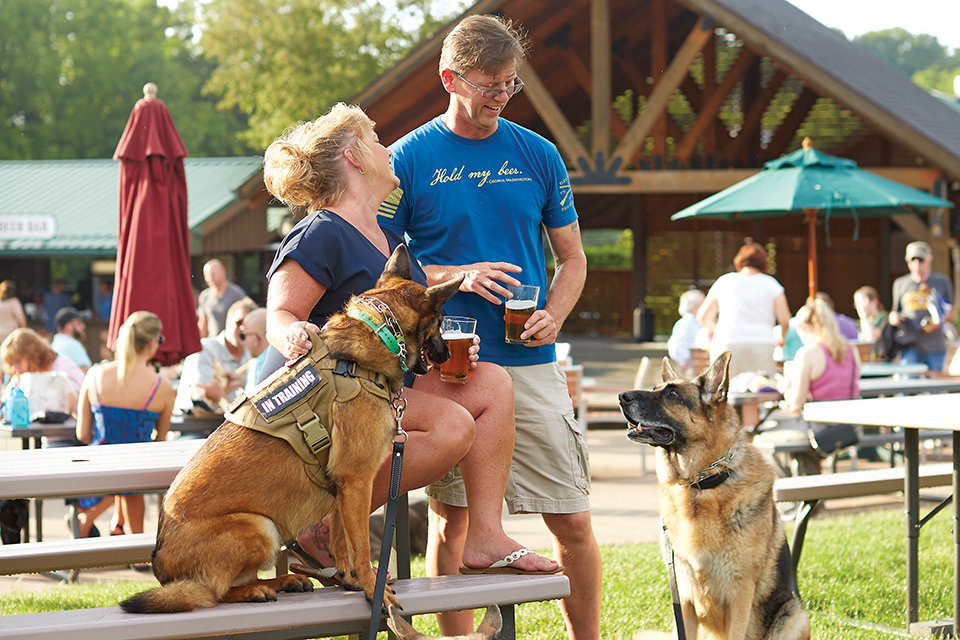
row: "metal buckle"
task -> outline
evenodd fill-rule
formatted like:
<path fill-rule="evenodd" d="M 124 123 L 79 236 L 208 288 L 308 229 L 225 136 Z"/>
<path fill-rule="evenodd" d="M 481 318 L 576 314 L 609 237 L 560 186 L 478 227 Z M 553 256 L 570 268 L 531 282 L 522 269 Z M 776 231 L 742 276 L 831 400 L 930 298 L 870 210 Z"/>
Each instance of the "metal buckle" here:
<path fill-rule="evenodd" d="M 344 360 L 338 360 L 336 366 L 332 369 L 332 373 L 339 375 L 353 378 L 357 378 L 358 365 L 356 362 Z"/>

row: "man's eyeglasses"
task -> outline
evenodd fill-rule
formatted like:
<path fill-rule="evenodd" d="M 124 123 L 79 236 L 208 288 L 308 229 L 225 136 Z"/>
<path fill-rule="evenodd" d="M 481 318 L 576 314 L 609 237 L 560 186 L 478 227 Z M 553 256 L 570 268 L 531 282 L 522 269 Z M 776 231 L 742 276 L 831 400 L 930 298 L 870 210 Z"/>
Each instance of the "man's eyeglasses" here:
<path fill-rule="evenodd" d="M 163 345 L 165 340 L 165 339 L 164 335 L 161 334 L 158 338 L 158 345 Z"/>
<path fill-rule="evenodd" d="M 514 84 L 505 89 L 483 89 L 467 80 L 460 74 L 455 72 L 457 76 L 467 84 L 478 91 L 483 99 L 494 99 L 500 96 L 500 94 L 505 93 L 510 97 L 521 91 L 524 85 L 520 78 L 514 78 Z"/>

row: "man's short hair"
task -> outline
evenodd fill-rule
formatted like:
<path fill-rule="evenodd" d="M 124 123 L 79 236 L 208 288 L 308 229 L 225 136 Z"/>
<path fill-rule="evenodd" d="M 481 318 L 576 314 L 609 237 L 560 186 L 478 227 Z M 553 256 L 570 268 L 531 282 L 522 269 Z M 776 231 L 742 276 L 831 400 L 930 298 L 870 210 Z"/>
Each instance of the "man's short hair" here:
<path fill-rule="evenodd" d="M 70 322 L 76 319 L 80 319 L 81 317 L 78 311 L 72 307 L 63 307 L 55 314 L 55 324 L 58 331 L 62 331 Z"/>
<path fill-rule="evenodd" d="M 474 69 L 489 75 L 494 75 L 511 63 L 515 63 L 519 67 L 525 59 L 529 44 L 525 34 L 507 18 L 491 15 L 472 15 L 465 18 L 445 37 L 442 47 L 439 70 L 450 69 L 459 74 L 463 74 Z"/>

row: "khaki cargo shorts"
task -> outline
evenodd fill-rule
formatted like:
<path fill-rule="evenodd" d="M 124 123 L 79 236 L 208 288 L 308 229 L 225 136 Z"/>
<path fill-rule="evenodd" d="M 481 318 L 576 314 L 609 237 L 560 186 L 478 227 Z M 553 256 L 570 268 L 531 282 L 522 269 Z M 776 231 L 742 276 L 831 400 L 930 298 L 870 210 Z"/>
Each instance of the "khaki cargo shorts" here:
<path fill-rule="evenodd" d="M 564 374 L 557 362 L 530 366 L 504 367 L 513 380 L 515 395 L 516 436 L 515 449 L 504 497 L 510 513 L 577 513 L 589 510 L 590 475 L 588 449 L 585 440 L 578 429 Z M 426 488 L 427 495 L 451 506 L 467 507 L 466 496 L 458 466 L 442 478 Z M 475 446 L 482 446 L 482 434 L 478 434 Z"/>

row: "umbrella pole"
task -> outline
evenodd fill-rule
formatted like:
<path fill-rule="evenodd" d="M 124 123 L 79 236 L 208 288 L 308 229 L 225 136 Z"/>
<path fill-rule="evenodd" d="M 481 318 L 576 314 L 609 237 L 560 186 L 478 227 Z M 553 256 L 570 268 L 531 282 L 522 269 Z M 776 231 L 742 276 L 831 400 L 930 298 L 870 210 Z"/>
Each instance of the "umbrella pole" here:
<path fill-rule="evenodd" d="M 809 294 L 810 300 L 814 298 L 817 291 L 817 265 L 816 234 L 815 225 L 817 217 L 817 209 L 804 209 L 805 218 L 808 225 L 808 280 Z"/>

